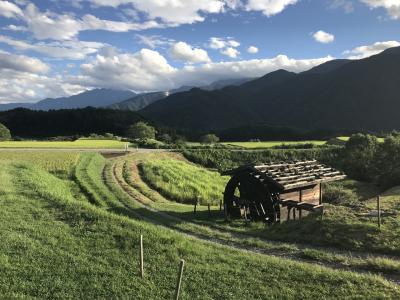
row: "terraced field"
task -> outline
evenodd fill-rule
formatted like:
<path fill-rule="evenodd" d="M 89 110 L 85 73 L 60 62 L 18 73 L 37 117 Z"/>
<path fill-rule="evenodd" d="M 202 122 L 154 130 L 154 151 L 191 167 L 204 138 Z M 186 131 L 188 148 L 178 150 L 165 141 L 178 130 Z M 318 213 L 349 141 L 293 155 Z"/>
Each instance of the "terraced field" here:
<path fill-rule="evenodd" d="M 73 142 L 63 141 L 0 141 L 0 148 L 18 148 L 23 149 L 27 148 L 52 149 L 119 149 L 123 150 L 127 142 L 123 142 L 116 140 L 103 140 L 83 139 L 79 139 Z"/>
<path fill-rule="evenodd" d="M 107 160 L 98 154 L 84 153 L 72 160 L 67 154 L 62 168 L 51 170 L 58 176 L 57 171 L 69 169 L 71 175 L 58 178 L 47 171 L 41 164 L 49 152 L 43 152 L 43 159 L 36 157 L 31 160 L 5 159 L 0 152 L 0 215 L 0 236 L 2 240 L 0 247 L 0 294 L 7 298 L 40 298 L 55 299 L 78 298 L 115 298 L 160 299 L 173 298 L 179 260 L 183 257 L 186 261 L 181 299 L 216 299 L 327 298 L 399 298 L 400 291 L 396 283 L 399 264 L 397 259 L 373 255 L 369 258 L 309 247 L 292 244 L 271 242 L 261 238 L 247 235 L 242 225 L 234 232 L 235 225 L 217 224 L 220 213 L 217 206 L 212 207 L 212 217 L 204 205 L 194 217 L 191 206 L 174 202 L 150 188 L 141 178 L 138 165 L 155 158 L 180 161 L 169 164 L 183 168 L 189 168 L 180 154 L 166 153 L 141 153 Z M 138 251 L 138 236 L 144 234 L 145 246 L 145 278 L 141 279 L 135 262 Z M 363 270 L 368 270 L 382 275 L 363 274 Z"/>

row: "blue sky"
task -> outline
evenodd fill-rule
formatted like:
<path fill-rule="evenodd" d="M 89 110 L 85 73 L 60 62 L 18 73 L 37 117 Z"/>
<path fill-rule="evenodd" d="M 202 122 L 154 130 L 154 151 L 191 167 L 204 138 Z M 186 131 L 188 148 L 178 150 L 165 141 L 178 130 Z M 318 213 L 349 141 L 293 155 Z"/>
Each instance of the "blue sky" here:
<path fill-rule="evenodd" d="M 360 59 L 380 52 L 389 47 L 400 46 L 400 0 L 58 0 L 42 0 L 38 1 L 20 0 L 0 0 L 0 103 L 36 101 L 43 98 L 69 95 L 93 88 L 129 89 L 140 92 L 172 89 L 184 85 L 204 85 L 220 79 L 256 77 L 281 68 L 296 72 L 300 72 L 334 58 Z"/>

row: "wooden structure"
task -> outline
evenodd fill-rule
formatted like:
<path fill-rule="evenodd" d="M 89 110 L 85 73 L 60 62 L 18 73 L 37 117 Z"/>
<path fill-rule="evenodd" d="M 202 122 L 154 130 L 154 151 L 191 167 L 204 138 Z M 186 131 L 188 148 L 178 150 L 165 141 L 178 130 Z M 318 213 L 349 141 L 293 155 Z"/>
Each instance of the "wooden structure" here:
<path fill-rule="evenodd" d="M 308 161 L 303 161 L 272 163 L 260 165 L 247 165 L 223 173 L 223 175 L 230 175 L 231 179 L 227 184 L 224 194 L 224 208 L 226 217 L 244 217 L 245 219 L 260 220 L 269 223 L 275 223 L 285 219 L 290 219 L 291 212 L 296 219 L 296 210 L 300 219 L 302 216 L 303 212 L 322 212 L 323 208 L 322 199 L 322 188 L 321 183 L 343 179 L 346 177 L 343 173 L 323 164 L 319 164 L 316 160 L 310 160 Z"/>

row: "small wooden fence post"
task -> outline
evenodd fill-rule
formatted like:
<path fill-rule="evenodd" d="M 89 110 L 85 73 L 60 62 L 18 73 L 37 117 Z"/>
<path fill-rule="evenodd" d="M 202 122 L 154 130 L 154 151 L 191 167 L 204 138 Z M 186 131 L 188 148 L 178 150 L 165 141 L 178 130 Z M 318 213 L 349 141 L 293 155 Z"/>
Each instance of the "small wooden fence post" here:
<path fill-rule="evenodd" d="M 179 300 L 180 291 L 182 283 L 183 271 L 185 263 L 185 260 L 183 259 L 182 258 L 180 262 L 178 278 L 175 293 L 175 300 Z"/>
<path fill-rule="evenodd" d="M 197 197 L 194 202 L 194 214 L 196 214 L 197 210 L 197 205 L 199 204 L 199 200 L 198 197 Z"/>
<path fill-rule="evenodd" d="M 377 203 L 378 219 L 378 226 L 380 230 L 381 227 L 381 212 L 380 201 L 380 197 L 378 194 L 377 199 Z"/>
<path fill-rule="evenodd" d="M 144 265 L 143 248 L 143 235 L 140 235 L 140 267 L 141 277 L 144 278 Z"/>

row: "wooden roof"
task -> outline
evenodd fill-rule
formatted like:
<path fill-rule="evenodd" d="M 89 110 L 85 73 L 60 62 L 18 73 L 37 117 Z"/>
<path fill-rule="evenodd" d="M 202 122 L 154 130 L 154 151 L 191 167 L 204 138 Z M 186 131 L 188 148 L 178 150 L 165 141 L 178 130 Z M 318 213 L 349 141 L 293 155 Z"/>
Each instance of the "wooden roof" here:
<path fill-rule="evenodd" d="M 225 174 L 230 175 L 243 171 L 249 171 L 257 178 L 261 181 L 267 184 L 272 184 L 280 190 L 285 191 L 299 189 L 303 187 L 309 186 L 323 182 L 335 181 L 338 180 L 343 179 L 347 176 L 339 171 L 326 165 L 318 163 L 316 160 L 310 160 L 306 161 L 283 162 L 277 163 L 269 163 L 260 165 L 244 166 L 240 168 L 226 172 Z"/>

